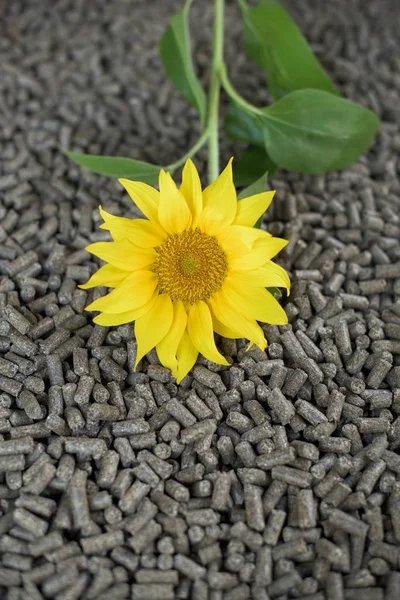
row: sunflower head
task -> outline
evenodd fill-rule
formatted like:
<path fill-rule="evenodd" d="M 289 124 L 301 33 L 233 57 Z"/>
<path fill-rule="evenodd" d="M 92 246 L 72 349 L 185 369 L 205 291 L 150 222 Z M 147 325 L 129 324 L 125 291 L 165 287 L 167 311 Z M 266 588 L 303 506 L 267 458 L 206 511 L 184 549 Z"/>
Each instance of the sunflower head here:
<path fill-rule="evenodd" d="M 154 347 L 162 364 L 170 369 L 179 383 L 193 366 L 200 351 L 207 359 L 224 365 L 228 364 L 215 345 L 214 332 L 229 338 L 245 338 L 262 349 L 266 347 L 264 333 L 257 321 L 280 325 L 287 323 L 286 313 L 266 288 L 275 286 L 289 289 L 290 285 L 286 272 L 271 260 L 288 242 L 253 226 L 272 201 L 274 191 L 264 192 L 238 201 L 232 177 L 232 160 L 213 184 L 202 190 L 199 175 L 190 158 L 183 169 L 182 184 L 178 189 L 169 173 L 160 171 L 159 191 L 146 184 L 125 179 L 118 180 L 147 219 L 128 219 L 114 216 L 99 208 L 105 223 L 100 227 L 110 231 L 113 241 L 93 243 L 87 250 L 107 263 L 98 270 L 82 288 L 105 286 L 113 289 L 109 294 L 94 301 L 86 310 L 101 312 L 93 320 L 100 325 L 111 326 L 135 321 L 135 333 L 138 345 L 137 362 Z"/>

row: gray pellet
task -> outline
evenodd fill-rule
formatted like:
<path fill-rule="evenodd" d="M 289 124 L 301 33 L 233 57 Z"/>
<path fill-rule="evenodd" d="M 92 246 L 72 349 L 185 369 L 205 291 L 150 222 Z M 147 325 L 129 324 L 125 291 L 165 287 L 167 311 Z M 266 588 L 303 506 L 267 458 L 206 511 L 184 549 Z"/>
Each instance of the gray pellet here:
<path fill-rule="evenodd" d="M 249 484 L 244 484 L 244 498 L 247 524 L 250 528 L 260 532 L 264 531 L 265 525 L 262 498 L 262 489 L 261 487 Z"/>
<path fill-rule="evenodd" d="M 321 423 L 327 422 L 328 420 L 325 414 L 323 413 L 309 402 L 305 400 L 299 400 L 294 403 L 297 411 L 304 419 L 310 423 L 315 426 Z"/>
<path fill-rule="evenodd" d="M 108 450 L 101 460 L 100 467 L 96 477 L 97 484 L 101 487 L 106 489 L 110 489 L 116 477 L 118 468 L 119 460 L 119 454 L 112 450 Z"/>
<path fill-rule="evenodd" d="M 375 362 L 366 380 L 367 385 L 371 388 L 376 389 L 380 386 L 386 376 L 392 367 L 392 363 L 382 358 L 378 358 Z"/>
<path fill-rule="evenodd" d="M 341 573 L 333 572 L 335 571 L 331 571 L 327 574 L 326 581 L 326 588 L 325 586 L 327 596 L 327 600 L 345 600 L 344 592 L 343 583 L 343 578 Z"/>
<path fill-rule="evenodd" d="M 206 577 L 206 569 L 191 559 L 181 554 L 177 554 L 174 558 L 174 565 L 175 569 L 185 576 L 194 581 L 198 579 L 202 579 Z"/>
<path fill-rule="evenodd" d="M 202 438 L 207 435 L 212 435 L 216 429 L 216 422 L 212 419 L 205 419 L 201 421 L 183 429 L 181 432 L 181 440 L 184 444 L 188 444 Z"/>
<path fill-rule="evenodd" d="M 0 473 L 4 472 L 15 471 L 22 471 L 25 467 L 25 458 L 23 454 L 10 454 L 6 455 L 0 456 Z"/>
<path fill-rule="evenodd" d="M 105 441 L 101 439 L 97 439 L 85 437 L 80 438 L 78 437 L 69 437 L 65 439 L 65 448 L 66 452 L 74 454 L 82 453 L 92 457 L 96 460 L 102 457 L 106 453 L 107 449 Z"/>
<path fill-rule="evenodd" d="M 369 526 L 362 521 L 338 509 L 333 509 L 328 518 L 329 523 L 334 527 L 355 536 L 365 536 L 368 531 Z"/>
<path fill-rule="evenodd" d="M 225 472 L 220 472 L 218 476 L 214 482 L 213 488 L 212 499 L 211 504 L 212 508 L 218 511 L 224 511 L 228 510 L 229 506 L 230 495 L 230 491 L 232 479 L 230 474 Z"/>
<path fill-rule="evenodd" d="M 272 469 L 271 473 L 272 479 L 274 479 L 285 482 L 286 484 L 296 486 L 294 487 L 306 488 L 310 486 L 312 479 L 312 475 L 303 471 L 289 467 L 285 466 L 277 466 Z"/>
<path fill-rule="evenodd" d="M 264 511 L 267 516 L 273 508 L 274 509 L 285 492 L 287 488 L 287 483 L 281 480 L 276 479 L 272 481 L 265 493 L 263 499 Z"/>
<path fill-rule="evenodd" d="M 31 533 L 36 537 L 40 537 L 44 536 L 47 532 L 49 526 L 48 522 L 40 518 L 24 508 L 20 507 L 15 509 L 13 514 L 14 522 L 22 528 L 27 530 Z"/>
<path fill-rule="evenodd" d="M 296 570 L 294 570 L 276 579 L 271 584 L 267 586 L 267 591 L 271 598 L 277 598 L 286 594 L 289 590 L 301 582 L 301 578 L 299 574 Z"/>
<path fill-rule="evenodd" d="M 384 472 L 387 467 L 385 460 L 378 460 L 370 464 L 367 467 L 363 472 L 357 484 L 356 489 L 358 491 L 364 492 L 367 497 L 371 494 L 379 478 Z"/>
<path fill-rule="evenodd" d="M 142 584 L 138 583 L 132 585 L 132 598 L 135 600 L 174 600 L 175 597 L 173 585 L 166 583 L 149 583 Z"/>
<path fill-rule="evenodd" d="M 344 357 L 352 355 L 352 349 L 350 335 L 347 320 L 338 320 L 333 327 L 334 331 L 335 341 L 340 354 Z"/>
<path fill-rule="evenodd" d="M 3 376 L 0 376 L 0 390 L 9 394 L 12 396 L 18 396 L 23 386 L 20 382 L 11 378 Z"/>
<path fill-rule="evenodd" d="M 74 400 L 78 405 L 83 404 L 88 404 L 90 399 L 94 384 L 95 383 L 93 378 L 87 375 L 84 375 L 80 377 L 78 385 L 76 392 L 74 396 Z"/>
<path fill-rule="evenodd" d="M 282 425 L 287 425 L 295 414 L 295 409 L 292 403 L 288 400 L 287 400 L 279 388 L 274 388 L 268 396 L 267 401 L 269 406 L 276 414 L 279 421 Z"/>
<path fill-rule="evenodd" d="M 43 415 L 42 408 L 38 402 L 34 394 L 28 390 L 24 388 L 21 392 L 17 400 L 17 406 L 25 411 L 26 415 L 33 420 L 40 420 Z"/>
<path fill-rule="evenodd" d="M 119 410 L 117 407 L 106 404 L 101 404 L 93 403 L 87 411 L 87 418 L 93 421 L 114 421 L 119 418 Z"/>
<path fill-rule="evenodd" d="M 114 449 L 118 452 L 120 459 L 121 463 L 124 468 L 133 466 L 135 463 L 135 455 L 131 446 L 127 438 L 116 438 L 114 442 Z"/>
<path fill-rule="evenodd" d="M 270 513 L 268 519 L 263 536 L 265 542 L 270 546 L 275 546 L 278 542 L 285 521 L 287 517 L 286 512 L 279 510 L 272 509 Z"/>
<path fill-rule="evenodd" d="M 47 337 L 45 341 L 39 341 L 39 345 L 43 354 L 47 355 L 51 354 L 70 338 L 70 334 L 67 330 L 63 329 L 58 329 L 48 337 Z"/>
<path fill-rule="evenodd" d="M 142 500 L 148 494 L 151 489 L 149 485 L 137 480 L 131 486 L 125 493 L 119 502 L 118 506 L 122 511 L 126 513 L 130 513 L 134 511 Z"/>
<path fill-rule="evenodd" d="M 118 564 L 122 565 L 124 567 L 129 571 L 133 573 L 137 571 L 138 562 L 138 557 L 125 547 L 119 546 L 113 549 L 110 555 L 113 560 Z"/>
<path fill-rule="evenodd" d="M 234 524 L 231 528 L 231 533 L 233 537 L 239 539 L 247 546 L 253 551 L 255 551 L 263 545 L 263 540 L 262 536 L 258 533 L 254 532 L 250 529 L 241 521 Z"/>
<path fill-rule="evenodd" d="M 31 556 L 36 557 L 42 556 L 64 545 L 64 540 L 60 532 L 54 531 L 47 535 L 38 539 L 33 543 L 29 544 L 29 549 Z"/>
<path fill-rule="evenodd" d="M 134 450 L 139 450 L 147 448 L 153 448 L 157 443 L 156 432 L 148 432 L 146 433 L 141 433 L 129 436 L 129 440 L 131 445 Z"/>
<path fill-rule="evenodd" d="M 130 538 L 129 543 L 135 552 L 139 554 L 147 547 L 156 539 L 161 535 L 162 531 L 162 526 L 158 523 L 151 519 L 134 537 Z"/>
<path fill-rule="evenodd" d="M 293 462 L 296 456 L 296 454 L 293 448 L 290 447 L 283 450 L 279 450 L 257 456 L 255 463 L 258 467 L 262 469 L 269 470 L 276 466 L 283 465 Z"/>
<path fill-rule="evenodd" d="M 34 451 L 34 442 L 33 438 L 28 436 L 29 437 L 22 437 L 10 440 L 4 441 L 0 441 L 0 456 L 12 455 L 23 454 L 28 454 Z"/>
<path fill-rule="evenodd" d="M 180 423 L 185 427 L 188 427 L 196 423 L 196 419 L 193 414 L 184 407 L 180 402 L 175 399 L 172 399 L 167 402 L 166 407 L 169 413 Z"/>
<path fill-rule="evenodd" d="M 99 365 L 100 370 L 104 372 L 104 374 L 112 380 L 120 383 L 124 382 L 127 376 L 127 372 L 112 359 L 110 357 L 106 357 L 100 360 Z"/>
<path fill-rule="evenodd" d="M 316 512 L 313 494 L 312 490 L 307 489 L 303 489 L 298 492 L 297 501 L 297 508 L 299 528 L 302 529 L 306 529 L 311 528 L 316 526 Z"/>
<path fill-rule="evenodd" d="M 93 536 L 88 538 L 85 538 L 80 541 L 82 548 L 85 554 L 103 554 L 108 551 L 120 546 L 124 543 L 124 533 L 120 530 L 117 530 L 110 532 Z"/>
<path fill-rule="evenodd" d="M 83 348 L 75 348 L 73 352 L 73 363 L 74 371 L 78 376 L 85 375 L 89 375 L 89 370 L 88 353 L 87 349 Z"/>

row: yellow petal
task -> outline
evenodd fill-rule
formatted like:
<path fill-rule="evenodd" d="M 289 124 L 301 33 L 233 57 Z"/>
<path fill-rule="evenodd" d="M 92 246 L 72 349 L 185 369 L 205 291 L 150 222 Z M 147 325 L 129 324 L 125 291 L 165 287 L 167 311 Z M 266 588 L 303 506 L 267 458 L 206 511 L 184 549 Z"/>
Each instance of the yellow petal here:
<path fill-rule="evenodd" d="M 182 174 L 182 183 L 180 189 L 180 191 L 185 198 L 192 215 L 192 226 L 193 228 L 197 227 L 199 217 L 202 211 L 203 205 L 202 191 L 200 179 L 196 168 L 191 159 L 188 159 L 184 167 Z"/>
<path fill-rule="evenodd" d="M 231 226 L 221 231 L 216 237 L 219 244 L 230 258 L 236 257 L 240 257 L 249 252 L 249 251 L 258 240 L 266 240 L 270 238 L 270 234 L 263 230 L 239 226 Z"/>
<path fill-rule="evenodd" d="M 153 272 L 142 270 L 133 273 L 128 277 L 115 289 L 107 295 L 96 300 L 89 305 L 85 310 L 92 311 L 102 311 L 113 314 L 122 313 L 139 308 L 150 300 L 157 286 L 158 281 L 156 276 Z"/>
<path fill-rule="evenodd" d="M 157 352 L 160 362 L 165 366 L 169 368 L 173 371 L 177 369 L 177 361 L 176 357 L 177 349 L 181 340 L 187 324 L 187 314 L 182 301 L 179 300 L 173 303 L 174 313 L 174 317 L 172 325 L 168 333 L 156 347 Z"/>
<path fill-rule="evenodd" d="M 149 185 L 141 182 L 133 181 L 126 179 L 119 179 L 118 181 L 122 184 L 135 204 L 145 216 L 156 224 L 158 223 L 158 208 L 160 199 L 160 195 L 158 191 Z"/>
<path fill-rule="evenodd" d="M 182 338 L 177 350 L 177 371 L 173 370 L 173 374 L 176 378 L 178 385 L 182 380 L 188 373 L 195 363 L 198 355 L 198 351 L 195 346 L 194 346 L 188 333 L 186 330 L 183 334 Z"/>
<path fill-rule="evenodd" d="M 263 267 L 250 270 L 240 270 L 236 271 L 230 270 L 226 281 L 234 280 L 240 289 L 246 289 L 249 287 L 280 287 L 288 289 L 290 288 L 290 284 L 288 276 L 284 269 L 275 264 L 271 261 L 270 261 Z"/>
<path fill-rule="evenodd" d="M 84 284 L 77 286 L 82 289 L 87 289 L 92 288 L 98 286 L 104 286 L 114 288 L 131 274 L 131 271 L 122 270 L 117 268 L 110 264 L 106 264 L 93 274 L 88 281 Z"/>
<path fill-rule="evenodd" d="M 158 212 L 159 221 L 164 229 L 171 234 L 180 233 L 191 225 L 191 213 L 185 198 L 181 192 L 177 188 L 170 174 L 161 169 L 159 178 L 160 196 L 160 200 Z"/>
<path fill-rule="evenodd" d="M 220 364 L 229 365 L 229 364 L 216 347 L 214 337 L 212 320 L 209 308 L 206 303 L 201 301 L 191 306 L 188 319 L 188 332 L 194 345 L 201 354 L 209 360 Z"/>
<path fill-rule="evenodd" d="M 238 201 L 236 216 L 233 224 L 249 227 L 253 227 L 259 218 L 268 208 L 274 196 L 275 191 L 269 191 L 251 196 Z"/>
<path fill-rule="evenodd" d="M 147 313 L 153 305 L 157 297 L 157 294 L 153 294 L 153 296 L 149 302 L 138 308 L 133 310 L 118 314 L 102 313 L 93 318 L 93 321 L 97 324 L 104 326 L 116 326 L 132 322 Z"/>
<path fill-rule="evenodd" d="M 215 331 L 218 335 L 226 338 L 235 339 L 243 337 L 243 336 L 239 331 L 235 330 L 230 327 L 228 327 L 224 324 L 214 315 L 211 309 L 214 332 Z"/>
<path fill-rule="evenodd" d="M 156 252 L 152 249 L 146 249 L 136 246 L 126 239 L 115 242 L 96 242 L 86 247 L 86 250 L 94 255 L 120 269 L 130 271 L 135 271 L 151 265 L 156 260 Z"/>
<path fill-rule="evenodd" d="M 143 248 L 150 248 L 160 245 L 167 234 L 159 226 L 158 228 L 150 221 L 143 219 L 131 219 L 114 216 L 104 210 L 99 206 L 100 213 L 105 222 L 100 225 L 100 229 L 109 230 L 114 240 L 118 241 L 126 238 L 136 245 Z"/>
<path fill-rule="evenodd" d="M 252 249 L 245 255 L 238 257 L 233 257 L 229 262 L 230 267 L 233 269 L 253 269 L 263 265 L 281 251 L 288 243 L 288 241 L 280 238 L 270 237 L 264 240 L 259 240 L 254 244 Z"/>
<path fill-rule="evenodd" d="M 173 319 L 173 309 L 172 302 L 169 296 L 165 294 L 157 295 L 155 303 L 147 313 L 135 321 L 135 334 L 138 346 L 136 362 L 135 367 L 140 360 L 166 336 L 171 327 Z"/>
<path fill-rule="evenodd" d="M 239 283 L 233 283 L 230 281 L 224 285 L 224 290 L 232 305 L 236 307 L 237 311 L 244 315 L 248 318 L 267 323 L 277 325 L 282 325 L 288 322 L 287 316 L 284 310 L 277 300 L 264 288 L 242 288 Z"/>
<path fill-rule="evenodd" d="M 222 289 L 211 298 L 208 302 L 214 316 L 229 330 L 233 332 L 237 330 L 239 335 L 235 337 L 245 338 L 257 345 L 260 349 L 264 350 L 266 346 L 266 342 L 264 334 L 260 326 L 253 320 L 251 320 L 239 312 L 229 299 L 224 289 Z"/>
<path fill-rule="evenodd" d="M 199 220 L 199 226 L 201 230 L 210 235 L 216 235 L 223 229 L 232 224 L 236 214 L 237 206 L 237 197 L 232 174 L 232 158 L 225 169 L 214 182 L 205 189 L 203 193 L 203 204 L 204 208 Z"/>
<path fill-rule="evenodd" d="M 263 264 L 263 269 L 267 270 L 269 274 L 274 273 L 275 278 L 281 278 L 283 284 L 276 283 L 275 285 L 278 287 L 282 287 L 286 289 L 289 296 L 290 293 L 290 281 L 289 277 L 287 273 L 283 268 L 272 261 L 268 261 L 264 266 Z M 268 287 L 273 287 L 272 283 L 265 286 Z"/>

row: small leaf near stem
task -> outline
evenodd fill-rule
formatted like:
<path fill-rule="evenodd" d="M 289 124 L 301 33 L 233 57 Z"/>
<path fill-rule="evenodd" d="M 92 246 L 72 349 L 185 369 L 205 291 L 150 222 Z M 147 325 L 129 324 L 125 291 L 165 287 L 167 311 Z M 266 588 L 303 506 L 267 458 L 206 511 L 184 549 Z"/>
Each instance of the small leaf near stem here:
<path fill-rule="evenodd" d="M 206 99 L 204 91 L 195 73 L 191 54 L 188 15 L 191 4 L 193 0 L 186 0 L 183 8 L 170 18 L 170 24 L 164 33 L 160 41 L 159 48 L 160 57 L 166 73 L 168 77 L 185 98 L 196 108 L 200 115 L 202 127 L 204 128 L 206 117 Z"/>
<path fill-rule="evenodd" d="M 85 154 L 72 152 L 63 149 L 64 154 L 71 160 L 77 164 L 90 170 L 95 173 L 111 177 L 133 179 L 150 184 L 157 184 L 159 172 L 162 167 L 149 163 L 128 158 Z"/>

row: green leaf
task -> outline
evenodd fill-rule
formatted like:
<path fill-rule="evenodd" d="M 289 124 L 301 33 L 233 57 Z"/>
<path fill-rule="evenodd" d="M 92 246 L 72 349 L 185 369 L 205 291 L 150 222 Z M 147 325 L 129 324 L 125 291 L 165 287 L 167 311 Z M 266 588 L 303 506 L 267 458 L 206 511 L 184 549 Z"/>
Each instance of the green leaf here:
<path fill-rule="evenodd" d="M 261 193 L 265 191 L 268 173 L 264 172 L 259 178 L 249 185 L 238 194 L 238 200 L 240 200 L 248 197 L 254 195 Z M 257 221 L 253 227 L 260 228 L 262 223 L 262 215 Z"/>
<path fill-rule="evenodd" d="M 191 104 L 196 108 L 200 115 L 202 126 L 204 125 L 206 117 L 206 97 L 203 89 L 198 79 L 195 74 L 191 53 L 188 20 L 188 14 L 192 0 L 186 0 L 184 7 L 170 19 L 170 24 L 164 33 L 160 41 L 159 48 L 161 61 L 168 77 L 174 85 Z"/>
<path fill-rule="evenodd" d="M 262 176 L 242 190 L 238 195 L 238 201 L 248 197 L 264 192 L 266 188 L 267 177 L 268 173 L 266 171 Z"/>
<path fill-rule="evenodd" d="M 262 129 L 261 111 L 259 116 L 249 113 L 240 108 L 232 101 L 229 105 L 225 118 L 224 126 L 226 134 L 231 138 L 239 141 L 243 141 L 263 149 L 265 148 L 265 141 Z"/>
<path fill-rule="evenodd" d="M 292 91 L 307 88 L 324 90 L 333 94 L 338 93 L 333 84 L 314 55 L 306 40 L 288 13 L 280 6 L 273 2 L 265 2 L 242 12 L 244 27 L 244 41 L 246 53 L 255 63 L 267 73 L 269 86 L 271 93 L 275 98 L 279 98 Z"/>
<path fill-rule="evenodd" d="M 267 151 L 276 164 L 286 169 L 305 173 L 318 174 L 347 167 L 368 149 L 379 126 L 379 119 L 374 113 L 353 102 L 319 90 L 299 90 L 289 94 L 274 104 L 256 112 L 263 117 L 263 129 Z"/>
<path fill-rule="evenodd" d="M 282 293 L 279 288 L 275 287 L 269 287 L 271 288 L 266 288 L 274 297 L 275 299 L 279 301 L 282 297 Z"/>
<path fill-rule="evenodd" d="M 126 178 L 151 184 L 158 184 L 158 177 L 161 167 L 149 163 L 128 158 L 107 156 L 102 156 L 76 153 L 68 151 L 63 152 L 75 163 L 99 174 L 117 178 Z"/>
<path fill-rule="evenodd" d="M 254 147 L 244 151 L 237 160 L 234 161 L 233 166 L 234 183 L 236 187 L 248 186 L 253 182 L 258 179 L 266 172 L 271 176 L 276 170 L 277 168 L 264 149 Z"/>

